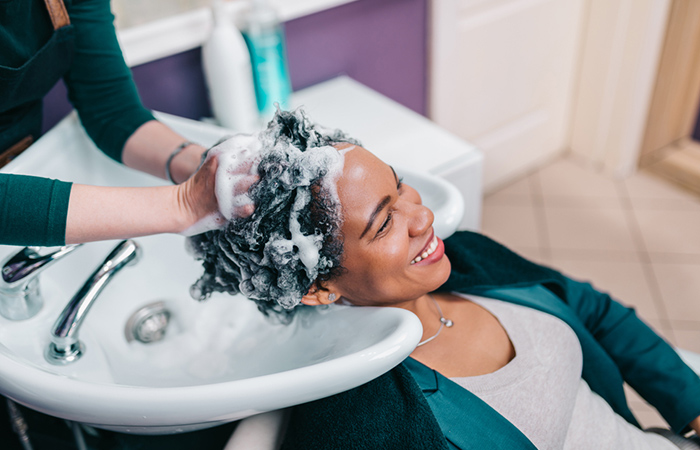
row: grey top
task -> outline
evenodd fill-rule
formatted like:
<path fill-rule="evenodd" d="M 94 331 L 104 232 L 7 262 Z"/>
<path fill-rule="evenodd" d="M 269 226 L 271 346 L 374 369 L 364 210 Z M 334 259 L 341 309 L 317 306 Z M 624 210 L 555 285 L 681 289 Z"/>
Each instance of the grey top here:
<path fill-rule="evenodd" d="M 464 296 L 492 313 L 500 322 L 508 334 L 517 355 L 505 366 L 489 375 L 450 378 L 479 397 L 521 430 L 538 449 L 578 449 L 611 448 L 622 450 L 678 450 L 677 446 L 658 434 L 645 432 L 630 424 L 614 412 L 604 400 L 592 391 L 581 377 L 582 355 L 580 344 L 573 330 L 558 318 L 533 309 L 496 300 L 472 296 Z"/>

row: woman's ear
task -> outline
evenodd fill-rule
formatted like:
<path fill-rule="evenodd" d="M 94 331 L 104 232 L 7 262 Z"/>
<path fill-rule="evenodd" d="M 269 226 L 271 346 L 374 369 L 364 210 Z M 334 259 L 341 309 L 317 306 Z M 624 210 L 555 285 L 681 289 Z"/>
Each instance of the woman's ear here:
<path fill-rule="evenodd" d="M 301 302 L 306 305 L 310 306 L 314 306 L 325 305 L 333 303 L 339 299 L 341 296 L 326 289 L 319 289 L 315 283 L 309 290 L 307 294 L 303 296 Z"/>

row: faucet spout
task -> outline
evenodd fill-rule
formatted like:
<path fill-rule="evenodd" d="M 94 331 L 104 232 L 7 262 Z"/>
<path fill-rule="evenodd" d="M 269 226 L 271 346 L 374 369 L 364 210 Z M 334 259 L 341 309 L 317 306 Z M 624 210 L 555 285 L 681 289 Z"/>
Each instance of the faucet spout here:
<path fill-rule="evenodd" d="M 1 263 L 0 274 L 0 315 L 11 320 L 24 320 L 32 317 L 37 314 L 43 305 L 43 301 L 40 293 L 38 276 L 55 262 L 77 249 L 81 244 L 64 246 L 57 248 L 25 247 L 17 253 L 7 258 Z"/>
<path fill-rule="evenodd" d="M 46 352 L 46 358 L 51 363 L 59 365 L 67 364 L 75 361 L 81 357 L 85 348 L 78 338 L 79 329 L 93 303 L 112 278 L 125 266 L 136 263 L 140 257 L 141 249 L 133 240 L 125 240 L 120 243 L 107 257 L 103 263 L 97 268 L 66 306 L 56 321 L 51 333 L 51 342 Z"/>

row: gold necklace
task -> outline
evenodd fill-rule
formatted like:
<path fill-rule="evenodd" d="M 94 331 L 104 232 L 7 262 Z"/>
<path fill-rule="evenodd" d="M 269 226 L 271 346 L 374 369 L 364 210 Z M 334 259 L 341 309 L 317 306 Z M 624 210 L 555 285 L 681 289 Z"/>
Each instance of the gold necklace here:
<path fill-rule="evenodd" d="M 438 303 L 431 294 L 427 294 L 433 302 L 437 308 L 440 315 L 440 319 L 439 319 L 441 323 L 439 328 L 437 332 L 432 336 L 418 343 L 416 347 L 418 347 L 428 343 L 436 338 L 440 333 L 444 327 L 450 328 L 454 325 L 453 321 L 449 319 L 445 318 L 440 307 Z"/>

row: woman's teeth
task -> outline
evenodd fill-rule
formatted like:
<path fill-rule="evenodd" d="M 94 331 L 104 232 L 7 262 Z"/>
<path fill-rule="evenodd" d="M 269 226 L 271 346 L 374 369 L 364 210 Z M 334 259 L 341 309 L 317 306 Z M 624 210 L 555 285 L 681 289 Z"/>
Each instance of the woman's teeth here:
<path fill-rule="evenodd" d="M 431 242 L 423 253 L 412 260 L 410 264 L 414 264 L 421 261 L 421 260 L 425 259 L 434 252 L 438 245 L 438 239 L 435 235 Z"/>

